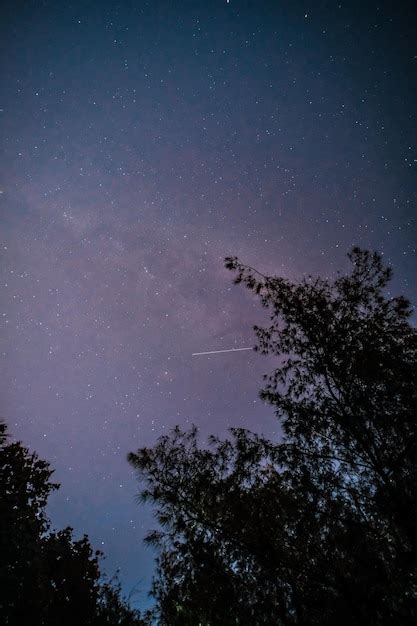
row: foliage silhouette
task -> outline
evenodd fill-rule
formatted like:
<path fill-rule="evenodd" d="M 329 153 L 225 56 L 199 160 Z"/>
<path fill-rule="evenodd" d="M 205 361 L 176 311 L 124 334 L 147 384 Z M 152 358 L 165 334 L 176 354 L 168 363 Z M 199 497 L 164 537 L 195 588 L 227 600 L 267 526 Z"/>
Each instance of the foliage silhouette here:
<path fill-rule="evenodd" d="M 71 527 L 52 533 L 45 509 L 49 494 L 59 488 L 58 484 L 51 482 L 52 472 L 49 463 L 41 459 L 18 442 L 9 443 L 5 424 L 0 423 L 0 622 L 9 626 L 75 626 L 139 626 L 144 623 L 137 612 L 129 608 L 120 593 L 120 587 L 105 580 L 100 572 L 99 561 L 102 555 L 99 551 L 94 552 L 86 535 L 81 540 L 73 540 Z"/>
<path fill-rule="evenodd" d="M 154 504 L 160 529 L 151 533 L 147 540 L 158 548 L 157 571 L 153 584 L 158 623 L 169 625 L 342 625 L 361 624 L 406 626 L 417 623 L 417 501 L 416 492 L 417 464 L 417 332 L 410 322 L 411 306 L 404 297 L 388 297 L 384 291 L 392 275 L 378 254 L 356 248 L 350 252 L 351 272 L 332 281 L 309 276 L 297 284 L 283 278 L 265 276 L 231 256 L 225 259 L 225 266 L 236 273 L 234 283 L 244 283 L 270 312 L 270 326 L 254 328 L 259 343 L 254 350 L 278 356 L 278 366 L 267 376 L 259 397 L 274 406 L 282 427 L 282 441 L 274 442 L 242 429 L 232 429 L 230 439 L 222 441 L 212 436 L 208 449 L 199 447 L 196 428 L 184 433 L 177 427 L 170 435 L 162 437 L 153 448 L 143 448 L 127 456 L 143 484 L 141 498 Z"/>

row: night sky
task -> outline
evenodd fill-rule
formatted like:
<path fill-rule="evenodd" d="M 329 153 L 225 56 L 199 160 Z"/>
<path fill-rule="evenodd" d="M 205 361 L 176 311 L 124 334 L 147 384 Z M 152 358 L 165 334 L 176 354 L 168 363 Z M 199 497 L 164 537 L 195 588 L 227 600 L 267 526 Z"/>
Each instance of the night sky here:
<path fill-rule="evenodd" d="M 139 583 L 136 606 L 144 607 L 155 555 L 141 541 L 153 524 L 151 515 L 136 503 L 137 483 L 125 459 L 128 452 L 149 444 L 176 424 L 198 424 L 203 434 L 224 434 L 229 426 L 245 426 L 279 438 L 279 428 L 271 407 L 262 404 L 256 395 L 275 360 L 249 351 L 193 357 L 193 352 L 255 346 L 252 326 L 269 320 L 257 299 L 242 287 L 233 285 L 233 274 L 224 268 L 223 257 L 233 255 L 262 271 L 296 279 L 309 272 L 331 277 L 347 267 L 346 252 L 355 244 L 382 252 L 395 271 L 394 289 L 416 302 L 417 248 L 416 202 L 417 144 L 417 22 L 414 2 L 313 2 L 221 0 L 48 2 L 8 2 L 1 15 L 1 195 L 1 412 L 13 435 L 51 462 L 62 489 L 52 497 L 49 509 L 54 527 L 73 526 L 77 535 L 87 532 L 94 546 L 106 553 L 105 569 L 110 575 L 120 566 L 124 591 Z"/>

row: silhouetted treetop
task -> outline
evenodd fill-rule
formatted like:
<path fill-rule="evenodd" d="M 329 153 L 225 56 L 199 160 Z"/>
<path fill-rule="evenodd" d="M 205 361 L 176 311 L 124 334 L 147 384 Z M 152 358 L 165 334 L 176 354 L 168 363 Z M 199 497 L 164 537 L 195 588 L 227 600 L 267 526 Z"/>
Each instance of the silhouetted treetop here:
<path fill-rule="evenodd" d="M 138 612 L 131 609 L 122 597 L 119 587 L 105 580 L 100 570 L 99 562 L 103 553 L 93 550 L 87 536 L 77 540 L 73 539 L 72 529 L 68 527 L 59 531 L 50 531 L 50 522 L 45 509 L 50 493 L 60 486 L 50 480 L 53 472 L 48 463 L 30 451 L 19 442 L 9 442 L 5 424 L 0 422 L 0 621 L 7 626 L 102 626 L 139 626 L 143 623 Z"/>
<path fill-rule="evenodd" d="M 196 429 L 184 432 L 177 428 L 151 448 L 143 448 L 128 456 L 143 485 L 142 497 L 154 505 L 160 527 L 147 537 L 158 549 L 158 568 L 153 587 L 159 624 L 314 625 L 354 624 L 397 625 L 415 624 L 417 619 L 417 369 L 417 333 L 410 323 L 411 305 L 404 297 L 392 297 L 385 291 L 392 274 L 379 254 L 355 248 L 350 253 L 351 271 L 332 280 L 308 276 L 298 282 L 262 274 L 233 257 L 225 258 L 225 265 L 236 274 L 234 282 L 250 289 L 270 312 L 270 325 L 253 327 L 258 341 L 255 351 L 277 356 L 277 366 L 267 376 L 259 397 L 273 406 L 282 428 L 282 441 L 273 441 L 241 429 L 232 429 L 228 441 L 211 438 L 209 448 L 200 448 Z"/>

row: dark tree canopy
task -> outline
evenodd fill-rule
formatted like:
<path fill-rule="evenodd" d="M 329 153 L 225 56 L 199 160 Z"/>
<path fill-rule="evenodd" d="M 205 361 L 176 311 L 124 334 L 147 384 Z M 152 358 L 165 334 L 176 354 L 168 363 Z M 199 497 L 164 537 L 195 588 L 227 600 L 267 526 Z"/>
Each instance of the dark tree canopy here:
<path fill-rule="evenodd" d="M 406 626 L 417 623 L 417 332 L 410 322 L 411 306 L 404 297 L 387 297 L 385 289 L 392 275 L 378 254 L 354 248 L 349 255 L 352 271 L 333 281 L 308 277 L 295 284 L 284 278 L 264 276 L 232 257 L 225 260 L 226 267 L 235 272 L 235 283 L 242 283 L 257 295 L 270 313 L 270 324 L 266 328 L 254 327 L 259 342 L 255 350 L 277 356 L 277 368 L 267 376 L 260 397 L 274 407 L 283 431 L 282 441 L 274 442 L 242 429 L 232 429 L 229 441 L 212 438 L 209 449 L 199 447 L 196 428 L 184 433 L 177 427 L 171 435 L 162 437 L 154 448 L 142 448 L 128 457 L 143 484 L 142 498 L 154 504 L 160 529 L 147 537 L 159 549 L 158 567 L 153 586 L 159 624 L 172 625 L 316 625 L 325 626 L 361 624 Z"/>
<path fill-rule="evenodd" d="M 124 600 L 117 585 L 105 580 L 100 572 L 99 561 L 102 555 L 99 551 L 93 551 L 87 536 L 74 541 L 71 527 L 52 532 L 45 510 L 49 494 L 60 486 L 50 481 L 53 471 L 48 463 L 17 442 L 9 443 L 5 425 L 0 422 L 0 623 L 9 626 L 138 626 L 143 623 L 138 613 L 130 608 Z"/>

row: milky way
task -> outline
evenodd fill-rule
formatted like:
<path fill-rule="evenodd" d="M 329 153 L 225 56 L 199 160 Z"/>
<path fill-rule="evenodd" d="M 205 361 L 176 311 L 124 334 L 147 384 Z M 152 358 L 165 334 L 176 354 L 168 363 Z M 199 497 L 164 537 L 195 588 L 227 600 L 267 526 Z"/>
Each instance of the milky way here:
<path fill-rule="evenodd" d="M 233 283 L 233 274 L 224 268 L 224 256 L 235 256 L 266 274 L 275 273 L 294 279 L 307 272 L 331 276 L 347 267 L 345 253 L 355 244 L 381 251 L 396 273 L 394 288 L 416 301 L 416 74 L 415 19 L 413 3 L 363 2 L 193 1 L 105 2 L 13 2 L 2 13 L 1 182 L 1 304 L 2 342 L 1 411 L 12 434 L 52 463 L 62 489 L 52 497 L 49 510 L 55 527 L 71 524 L 78 535 L 86 531 L 107 557 L 105 566 L 110 575 L 119 567 L 126 592 L 138 583 L 137 602 L 145 604 L 154 555 L 142 545 L 143 534 L 152 526 L 151 515 L 136 504 L 137 485 L 125 458 L 128 452 L 152 442 L 176 424 L 197 424 L 203 433 L 225 433 L 229 426 L 243 426 L 280 436 L 272 410 L 257 399 L 263 374 L 273 368 L 273 359 L 251 351 L 192 358 L 194 352 L 236 349 L 256 345 L 252 326 L 269 320 L 265 311 L 251 294 Z"/>

